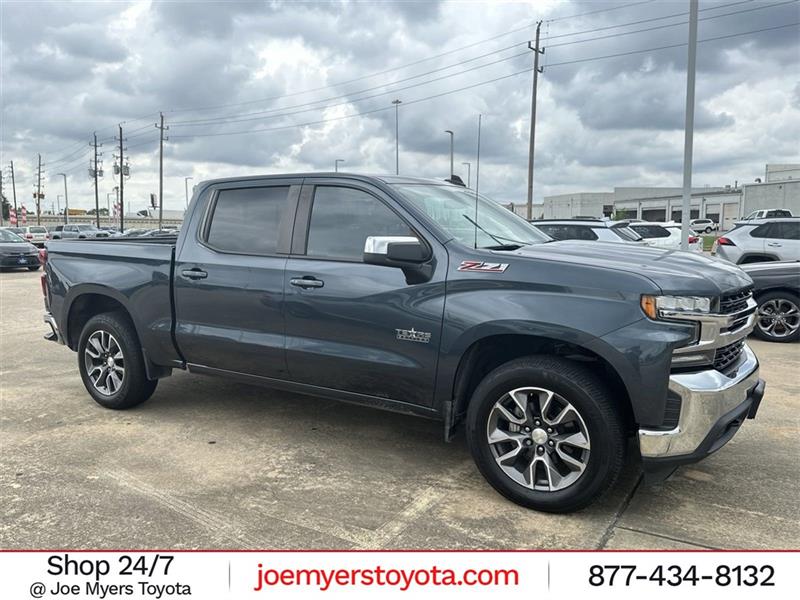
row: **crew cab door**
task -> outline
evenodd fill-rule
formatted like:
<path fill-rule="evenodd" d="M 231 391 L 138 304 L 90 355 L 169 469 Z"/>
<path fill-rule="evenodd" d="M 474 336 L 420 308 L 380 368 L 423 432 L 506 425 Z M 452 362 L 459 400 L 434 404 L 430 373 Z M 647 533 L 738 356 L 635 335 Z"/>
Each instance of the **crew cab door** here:
<path fill-rule="evenodd" d="M 266 377 L 286 378 L 283 281 L 292 222 L 301 185 L 301 179 L 268 179 L 217 184 L 197 201 L 175 264 L 176 343 L 188 364 Z"/>
<path fill-rule="evenodd" d="M 307 180 L 299 201 L 290 256 L 285 274 L 287 362 L 291 379 L 300 383 L 425 406 L 432 404 L 443 314 L 447 257 L 444 248 L 430 242 L 434 267 L 427 281 L 409 284 L 403 269 L 363 263 L 365 239 L 372 236 L 423 236 L 409 216 L 384 192 L 366 183 L 339 179 Z"/>

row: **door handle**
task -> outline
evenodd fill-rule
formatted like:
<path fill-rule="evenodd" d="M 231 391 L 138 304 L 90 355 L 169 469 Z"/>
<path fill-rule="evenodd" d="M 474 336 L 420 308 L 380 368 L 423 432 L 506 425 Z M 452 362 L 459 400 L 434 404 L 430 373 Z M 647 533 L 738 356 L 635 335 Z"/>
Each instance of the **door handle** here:
<path fill-rule="evenodd" d="M 315 278 L 311 276 L 307 276 L 300 278 L 293 278 L 289 280 L 291 285 L 305 289 L 312 288 L 320 288 L 324 286 L 324 282 Z"/>
<path fill-rule="evenodd" d="M 181 273 L 182 277 L 189 279 L 203 279 L 207 278 L 208 274 L 204 271 L 200 269 L 194 268 L 196 269 L 184 270 Z"/>
<path fill-rule="evenodd" d="M 767 246 L 772 247 L 782 247 L 782 244 L 773 242 L 772 243 L 768 243 Z"/>

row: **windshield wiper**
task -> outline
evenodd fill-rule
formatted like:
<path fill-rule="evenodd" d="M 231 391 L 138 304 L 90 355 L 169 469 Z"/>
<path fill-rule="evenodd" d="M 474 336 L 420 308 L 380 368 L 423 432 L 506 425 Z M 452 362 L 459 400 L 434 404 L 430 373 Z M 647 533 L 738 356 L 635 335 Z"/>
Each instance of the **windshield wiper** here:
<path fill-rule="evenodd" d="M 466 214 L 461 215 L 477 228 L 499 244 L 496 246 L 488 246 L 482 248 L 497 250 L 512 250 L 517 249 L 527 244 L 528 243 L 493 234 L 489 232 Z M 511 244 L 503 243 L 505 242 L 511 242 Z"/>

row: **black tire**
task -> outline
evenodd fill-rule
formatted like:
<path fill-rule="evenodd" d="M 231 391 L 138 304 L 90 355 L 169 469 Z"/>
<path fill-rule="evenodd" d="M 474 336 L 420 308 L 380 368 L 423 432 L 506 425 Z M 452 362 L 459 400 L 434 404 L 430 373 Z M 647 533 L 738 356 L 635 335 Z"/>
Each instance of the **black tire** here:
<path fill-rule="evenodd" d="M 140 344 L 132 323 L 126 315 L 119 313 L 104 313 L 92 317 L 86 324 L 81 333 L 78 348 L 78 364 L 81 377 L 88 392 L 97 403 L 106 408 L 119 410 L 134 407 L 146 401 L 155 391 L 158 381 L 147 379 Z M 90 338 L 97 332 L 105 332 L 113 337 L 123 356 L 124 374 L 121 385 L 109 395 L 96 388 L 89 375 L 86 362 L 86 348 Z"/>
<path fill-rule="evenodd" d="M 487 375 L 473 393 L 467 412 L 467 440 L 474 459 L 481 473 L 499 493 L 519 505 L 545 512 L 566 513 L 582 509 L 598 499 L 616 482 L 625 462 L 626 441 L 621 410 L 614 402 L 606 386 L 588 369 L 572 361 L 545 355 L 535 355 L 514 360 L 499 367 Z M 591 444 L 591 449 L 583 472 L 571 485 L 556 491 L 538 491 L 514 481 L 497 463 L 488 442 L 487 429 L 491 412 L 496 402 L 511 390 L 523 387 L 536 387 L 551 390 L 565 399 L 579 412 L 586 426 Z"/>
<path fill-rule="evenodd" d="M 766 318 L 762 318 L 762 308 L 765 314 L 769 313 L 768 307 L 772 306 L 789 308 L 793 307 L 794 311 L 800 310 L 800 297 L 788 291 L 781 290 L 763 294 L 757 297 L 758 306 L 755 326 L 753 332 L 756 337 L 766 341 L 783 343 L 796 342 L 800 337 L 800 327 L 796 328 L 793 333 L 778 335 L 780 333 L 787 333 L 791 326 L 800 325 L 800 317 L 795 311 L 789 320 L 784 320 L 784 325 L 778 324 L 773 328 L 772 332 L 768 331 L 769 326 L 773 320 Z"/>
<path fill-rule="evenodd" d="M 40 269 L 40 265 L 36 266 L 31 266 L 27 267 L 29 271 L 36 271 Z"/>

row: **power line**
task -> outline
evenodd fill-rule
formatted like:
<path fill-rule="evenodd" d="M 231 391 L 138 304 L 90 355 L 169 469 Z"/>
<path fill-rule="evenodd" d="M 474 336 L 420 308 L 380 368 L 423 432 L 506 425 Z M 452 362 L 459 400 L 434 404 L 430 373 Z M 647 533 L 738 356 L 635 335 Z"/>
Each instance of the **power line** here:
<path fill-rule="evenodd" d="M 284 130 L 321 124 L 378 113 L 384 111 L 391 110 L 393 106 L 385 106 L 357 113 L 296 124 L 266 128 L 262 128 L 224 132 L 176 135 L 170 136 L 174 138 L 187 138 L 212 137 Z M 530 67 L 513 73 L 459 88 L 435 94 L 414 100 L 403 101 L 403 105 L 410 105 L 493 83 L 531 72 L 534 67 Z M 607 55 L 586 58 L 549 64 L 548 68 L 607 59 L 686 46 L 687 42 L 657 47 L 642 49 Z M 771 31 L 800 25 L 800 21 L 787 24 L 698 40 L 698 43 L 703 43 Z"/>
<path fill-rule="evenodd" d="M 686 11 L 656 17 L 652 17 L 629 22 L 601 27 L 575 32 L 552 35 L 545 39 L 555 39 L 580 35 L 586 33 L 591 33 L 646 23 L 679 17 L 686 16 L 690 13 Z M 700 9 L 700 12 L 711 10 L 717 10 L 734 6 L 753 2 L 755 0 L 738 0 L 740 1 Z"/>
<path fill-rule="evenodd" d="M 254 104 L 291 97 L 342 86 L 407 68 L 478 46 L 512 34 L 527 30 L 536 24 L 535 19 L 524 26 L 506 31 L 491 37 L 480 40 L 469 44 L 407 63 L 351 79 L 287 94 L 240 102 L 173 109 L 165 111 L 169 113 L 190 112 L 196 112 Z M 581 17 L 586 15 L 619 10 L 653 2 L 655 0 L 645 0 L 620 6 L 573 15 L 553 18 L 551 21 L 558 21 Z"/>
<path fill-rule="evenodd" d="M 523 52 L 453 73 L 414 84 L 397 88 L 393 88 L 374 94 L 352 99 L 352 95 L 383 88 L 387 86 L 376 86 L 348 94 L 319 100 L 298 105 L 230 115 L 212 118 L 172 122 L 174 127 L 195 127 L 209 125 L 269 120 L 286 117 L 313 111 L 322 110 L 348 105 L 403 91 L 436 82 L 517 58 L 528 53 Z M 653 29 L 677 26 L 686 23 L 676 23 L 635 31 L 568 42 L 553 45 L 549 47 L 581 43 L 623 35 L 648 31 Z M 756 10 L 794 3 L 799 0 L 789 0 L 755 8 L 706 17 L 704 19 L 713 19 Z M 337 100 L 343 98 L 347 98 L 341 102 L 320 106 L 314 106 L 332 100 Z M 425 73 L 394 82 L 395 83 L 416 79 Z M 456 63 L 437 70 L 442 70 L 462 63 Z M 290 110 L 296 108 L 301 108 L 305 106 L 311 107 L 300 110 Z M 516 47 L 510 46 L 503 50 Z M 279 112 L 288 110 L 291 112 Z"/>
<path fill-rule="evenodd" d="M 426 81 L 398 88 L 394 88 L 372 95 L 354 99 L 349 98 L 352 94 L 338 96 L 298 105 L 267 110 L 202 120 L 172 122 L 172 126 L 179 127 L 220 124 L 251 121 L 292 115 L 313 110 L 327 109 L 390 94 L 450 78 L 520 57 L 528 55 L 527 51 L 519 53 L 450 74 L 431 79 Z M 348 98 L 348 100 L 339 103 L 274 115 L 264 116 L 249 116 L 253 115 L 267 115 L 278 111 L 307 106 L 342 98 Z M 385 88 L 385 84 L 356 92 L 354 94 Z M 415 76 L 394 83 L 419 78 Z M 241 116 L 246 118 L 232 118 Z"/>
<path fill-rule="evenodd" d="M 558 43 L 549 45 L 547 49 L 558 47 L 611 38 L 669 28 L 688 24 L 690 21 L 682 21 L 676 23 L 661 25 L 630 31 L 613 33 L 607 35 L 584 39 Z M 712 15 L 701 18 L 697 21 L 702 21 L 721 18 L 744 13 L 796 3 L 800 0 L 786 0 L 786 1 L 763 5 L 752 8 L 735 11 L 718 15 Z"/>

